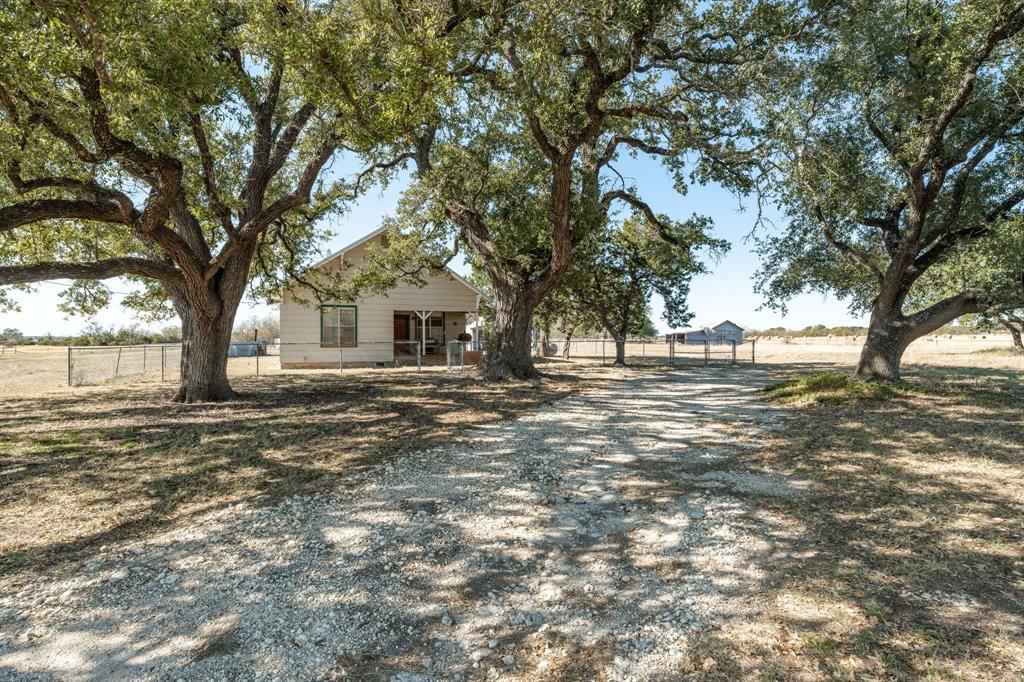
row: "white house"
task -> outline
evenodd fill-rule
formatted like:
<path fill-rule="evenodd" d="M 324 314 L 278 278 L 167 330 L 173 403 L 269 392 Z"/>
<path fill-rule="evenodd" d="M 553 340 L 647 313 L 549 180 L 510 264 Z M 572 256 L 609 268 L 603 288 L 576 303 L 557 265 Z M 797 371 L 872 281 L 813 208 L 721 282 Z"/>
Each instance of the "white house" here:
<path fill-rule="evenodd" d="M 369 295 L 354 301 L 337 301 L 317 307 L 315 296 L 296 283 L 284 290 L 280 307 L 280 361 L 282 369 L 329 367 L 337 367 L 339 363 L 361 365 L 388 363 L 403 355 L 414 356 L 418 351 L 428 356 L 443 354 L 446 344 L 467 331 L 467 318 L 476 319 L 482 294 L 449 268 L 441 273 L 426 275 L 426 286 L 400 283 L 384 295 Z M 384 243 L 386 228 L 382 228 L 337 251 L 313 267 L 326 273 L 341 268 L 352 272 L 359 266 L 370 243 Z M 301 303 L 295 298 L 304 298 L 311 303 Z"/>

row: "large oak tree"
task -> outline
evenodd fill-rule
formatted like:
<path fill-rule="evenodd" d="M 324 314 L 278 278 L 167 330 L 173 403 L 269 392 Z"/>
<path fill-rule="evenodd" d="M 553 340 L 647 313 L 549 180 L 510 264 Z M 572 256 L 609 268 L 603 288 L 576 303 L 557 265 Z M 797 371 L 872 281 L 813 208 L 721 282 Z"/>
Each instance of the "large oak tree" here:
<path fill-rule="evenodd" d="M 100 281 L 125 276 L 143 287 L 126 302 L 154 311 L 172 310 L 180 317 L 184 339 L 177 402 L 220 400 L 234 396 L 226 375 L 227 348 L 239 303 L 253 279 L 268 283 L 311 254 L 319 233 L 312 222 L 338 202 L 338 190 L 321 186 L 322 173 L 346 138 L 346 110 L 327 107 L 309 94 L 303 37 L 316 32 L 315 17 L 286 2 L 223 0 L 97 2 L 90 0 L 13 0 L 0 13 L 0 285 L 20 285 L 57 278 L 75 279 L 70 303 L 88 311 L 110 299 Z M 359 71 L 359 78 L 372 78 L 369 68 Z M 347 36 L 331 36 L 340 45 Z"/>
<path fill-rule="evenodd" d="M 409 161 L 415 174 L 395 224 L 396 230 L 421 235 L 407 257 L 426 252 L 436 262 L 450 259 L 463 244 L 491 281 L 493 295 L 485 374 L 490 378 L 535 376 L 530 351 L 532 316 L 539 303 L 556 288 L 572 264 L 574 249 L 603 222 L 600 216 L 614 203 L 654 215 L 639 189 L 616 171 L 624 156 L 640 154 L 663 159 L 682 192 L 694 179 L 747 187 L 746 176 L 736 170 L 752 157 L 737 145 L 753 130 L 745 100 L 751 83 L 768 78 L 787 39 L 800 32 L 804 16 L 786 3 L 751 1 L 706 3 L 681 0 L 642 0 L 632 3 L 583 0 L 556 3 L 528 0 L 515 2 L 457 2 L 442 12 L 445 2 L 381 3 L 380 20 L 390 25 L 397 45 L 422 52 L 425 65 L 437 61 L 414 91 L 434 93 L 436 112 L 392 144 L 390 156 L 381 155 L 379 164 L 389 167 Z M 396 238 L 395 244 L 408 249 L 410 242 Z"/>
<path fill-rule="evenodd" d="M 837 4 L 833 22 L 823 25 L 817 47 L 799 67 L 807 77 L 795 80 L 785 104 L 784 151 L 780 165 L 784 178 L 783 200 L 790 221 L 785 231 L 762 241 L 764 263 L 759 286 L 776 304 L 803 290 L 820 290 L 851 298 L 856 309 L 870 311 L 869 330 L 856 373 L 865 379 L 898 380 L 902 353 L 911 342 L 966 314 L 987 314 L 1024 301 L 1024 287 L 977 259 L 975 269 L 950 267 L 965 253 L 992 253 L 995 239 L 1020 244 L 1009 232 L 1019 234 L 1024 188 L 1024 4 L 1018 0 L 959 0 L 955 2 L 855 0 Z"/>

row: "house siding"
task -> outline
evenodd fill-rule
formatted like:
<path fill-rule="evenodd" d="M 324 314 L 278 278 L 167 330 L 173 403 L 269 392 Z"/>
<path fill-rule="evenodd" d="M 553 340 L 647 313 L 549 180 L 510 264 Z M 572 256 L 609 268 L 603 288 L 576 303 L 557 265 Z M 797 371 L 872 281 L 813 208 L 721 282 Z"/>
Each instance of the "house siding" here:
<path fill-rule="evenodd" d="M 432 310 L 436 314 L 445 313 L 444 338 L 449 341 L 466 330 L 466 313 L 476 311 L 478 294 L 465 284 L 446 273 L 427 275 L 424 288 L 401 282 L 385 296 L 374 295 L 363 297 L 353 303 L 357 308 L 357 346 L 341 348 L 340 355 L 345 363 L 355 364 L 389 362 L 394 360 L 394 312 Z M 337 366 L 340 350 L 336 347 L 322 347 L 320 341 L 320 309 L 315 304 L 305 305 L 296 301 L 296 295 L 316 300 L 301 288 L 285 290 L 280 308 L 281 344 L 281 368 Z M 343 254 L 343 260 L 347 266 L 357 267 L 365 251 L 365 243 Z M 342 259 L 338 258 L 322 267 L 337 268 Z M 329 301 L 337 304 L 352 303 L 345 301 Z"/>

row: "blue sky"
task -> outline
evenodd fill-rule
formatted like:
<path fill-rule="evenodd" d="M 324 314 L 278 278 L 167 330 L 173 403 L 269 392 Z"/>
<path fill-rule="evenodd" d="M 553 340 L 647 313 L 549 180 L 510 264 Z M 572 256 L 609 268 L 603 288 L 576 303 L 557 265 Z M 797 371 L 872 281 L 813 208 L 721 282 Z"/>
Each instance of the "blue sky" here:
<path fill-rule="evenodd" d="M 732 243 L 731 251 L 706 274 L 694 279 L 689 306 L 694 313 L 693 326 L 716 324 L 726 318 L 748 328 L 765 328 L 775 326 L 798 328 L 814 324 L 837 325 L 867 323 L 865 318 L 850 315 L 844 302 L 817 294 L 807 294 L 792 300 L 786 315 L 769 309 L 758 310 L 764 301 L 753 290 L 753 275 L 759 265 L 753 241 L 744 241 L 753 226 L 756 210 L 752 200 L 741 201 L 718 186 L 692 187 L 686 196 L 676 193 L 671 179 L 657 162 L 649 158 L 625 159 L 617 168 L 640 192 L 656 212 L 682 219 L 696 213 L 710 216 L 714 221 L 716 235 Z M 58 310 L 60 283 L 41 283 L 34 294 L 15 296 L 22 304 L 22 312 L 0 312 L 0 328 L 14 327 L 29 335 L 65 335 L 79 332 L 90 320 L 68 315 Z M 382 217 L 394 209 L 404 182 L 398 181 L 383 189 L 373 188 L 332 225 L 335 235 L 324 251 L 330 252 L 377 228 Z M 95 318 L 102 324 L 119 326 L 136 322 L 133 312 L 120 307 L 120 296 L 115 296 L 114 304 Z M 238 319 L 275 314 L 277 308 L 248 301 L 242 304 Z M 661 332 L 668 329 L 661 318 L 661 302 L 657 299 L 652 302 L 655 322 Z M 114 291 L 128 291 L 128 284 L 115 280 L 109 284 Z M 464 272 L 464 264 L 454 264 L 455 269 Z"/>

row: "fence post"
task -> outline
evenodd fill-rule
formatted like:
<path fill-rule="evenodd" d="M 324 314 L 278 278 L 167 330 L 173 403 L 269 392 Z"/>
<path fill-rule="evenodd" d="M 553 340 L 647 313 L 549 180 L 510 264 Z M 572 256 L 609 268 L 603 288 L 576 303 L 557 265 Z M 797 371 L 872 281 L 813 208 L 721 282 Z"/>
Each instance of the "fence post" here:
<path fill-rule="evenodd" d="M 339 373 L 343 373 L 343 347 L 340 338 L 339 339 L 338 347 L 339 353 Z M 339 332 L 340 337 L 340 331 Z"/>
<path fill-rule="evenodd" d="M 143 345 L 143 373 L 145 373 L 147 368 L 146 365 L 148 364 L 146 363 L 147 357 L 147 351 L 148 345 Z"/>
<path fill-rule="evenodd" d="M 706 367 L 709 363 L 710 355 L 710 348 L 709 341 L 705 340 L 704 343 L 704 364 Z"/>
<path fill-rule="evenodd" d="M 67 350 L 67 384 L 69 387 L 72 386 L 72 353 L 73 349 L 70 345 Z"/>
<path fill-rule="evenodd" d="M 601 340 L 602 342 L 602 365 L 606 365 L 606 350 L 605 339 L 603 336 Z"/>
<path fill-rule="evenodd" d="M 736 344 L 735 340 L 731 340 L 732 350 L 732 358 L 731 363 L 732 365 L 736 365 Z"/>
<path fill-rule="evenodd" d="M 165 382 L 165 365 L 166 349 L 166 345 L 161 345 L 161 382 Z"/>
<path fill-rule="evenodd" d="M 115 365 L 114 371 L 112 376 L 115 377 L 118 375 L 119 370 L 119 366 L 122 352 L 122 349 L 119 345 L 118 352 L 116 360 Z"/>
<path fill-rule="evenodd" d="M 675 348 L 676 338 L 671 338 L 669 343 L 670 347 L 669 352 L 669 364 L 674 367 L 675 363 Z"/>
<path fill-rule="evenodd" d="M 420 372 L 422 371 L 421 358 L 421 349 L 422 351 L 421 343 L 416 343 L 416 351 L 417 371 Z"/>
<path fill-rule="evenodd" d="M 752 339 L 751 344 L 751 365 L 755 364 L 756 339 Z"/>
<path fill-rule="evenodd" d="M 645 351 L 645 337 L 641 337 L 642 353 L 642 358 L 646 358 Z"/>

